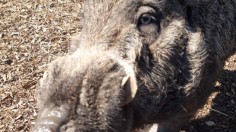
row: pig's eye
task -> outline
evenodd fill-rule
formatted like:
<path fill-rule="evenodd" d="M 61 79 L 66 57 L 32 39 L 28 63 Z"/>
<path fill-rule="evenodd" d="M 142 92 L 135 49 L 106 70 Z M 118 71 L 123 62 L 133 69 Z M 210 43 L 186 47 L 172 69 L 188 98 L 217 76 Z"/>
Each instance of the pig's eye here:
<path fill-rule="evenodd" d="M 149 24 L 154 23 L 158 22 L 157 21 L 155 17 L 153 15 L 149 14 L 144 14 L 140 17 L 139 24 L 140 26 Z"/>
<path fill-rule="evenodd" d="M 137 26 L 139 30 L 140 31 L 144 33 L 155 34 L 160 31 L 160 19 L 159 21 L 158 17 L 154 16 L 156 15 L 152 13 L 144 13 L 146 14 L 142 14 L 139 18 L 138 21 Z"/>

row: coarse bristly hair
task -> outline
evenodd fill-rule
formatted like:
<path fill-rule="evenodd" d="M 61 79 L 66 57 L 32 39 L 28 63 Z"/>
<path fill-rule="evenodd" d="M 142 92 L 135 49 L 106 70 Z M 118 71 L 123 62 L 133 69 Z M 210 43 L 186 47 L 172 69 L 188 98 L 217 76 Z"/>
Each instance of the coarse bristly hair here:
<path fill-rule="evenodd" d="M 117 0 L 86 0 L 83 2 L 82 29 L 78 36 L 74 37 L 71 45 L 70 54 L 60 58 L 51 63 L 48 68 L 39 84 L 38 91 L 38 100 L 39 114 L 32 131 L 99 131 L 147 131 L 151 128 L 152 124 L 158 124 L 157 128 L 158 132 L 173 132 L 177 131 L 191 119 L 199 108 L 203 106 L 210 94 L 218 75 L 221 71 L 225 60 L 236 51 L 236 0 L 230 0 Z"/>

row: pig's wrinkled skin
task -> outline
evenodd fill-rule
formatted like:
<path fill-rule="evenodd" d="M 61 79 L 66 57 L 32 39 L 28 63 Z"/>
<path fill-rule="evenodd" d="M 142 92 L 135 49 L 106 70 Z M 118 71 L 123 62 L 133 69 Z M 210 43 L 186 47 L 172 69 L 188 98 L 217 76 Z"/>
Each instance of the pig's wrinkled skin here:
<path fill-rule="evenodd" d="M 203 106 L 206 101 L 223 66 L 226 59 L 235 52 L 236 46 L 236 0 L 230 0 L 114 0 L 85 0 L 83 3 L 83 26 L 82 30 L 78 36 L 74 37 L 71 48 L 71 53 L 52 62 L 44 76 L 40 82 L 38 89 L 38 102 L 39 114 L 32 131 L 63 131 L 67 132 L 72 131 L 112 131 L 116 132 L 143 131 L 173 132 L 177 131 L 191 119 L 199 108 Z"/>

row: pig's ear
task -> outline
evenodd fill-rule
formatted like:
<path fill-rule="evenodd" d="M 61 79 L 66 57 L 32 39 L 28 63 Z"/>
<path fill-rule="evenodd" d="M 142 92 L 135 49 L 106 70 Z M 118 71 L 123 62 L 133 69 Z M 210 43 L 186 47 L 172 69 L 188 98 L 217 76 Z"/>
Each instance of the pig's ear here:
<path fill-rule="evenodd" d="M 124 93 L 123 96 L 124 97 L 121 103 L 121 106 L 123 106 L 131 102 L 134 98 L 136 94 L 137 90 L 137 85 L 136 78 L 134 74 L 130 74 L 130 75 L 125 76 L 122 81 L 122 88 L 124 89 Z"/>

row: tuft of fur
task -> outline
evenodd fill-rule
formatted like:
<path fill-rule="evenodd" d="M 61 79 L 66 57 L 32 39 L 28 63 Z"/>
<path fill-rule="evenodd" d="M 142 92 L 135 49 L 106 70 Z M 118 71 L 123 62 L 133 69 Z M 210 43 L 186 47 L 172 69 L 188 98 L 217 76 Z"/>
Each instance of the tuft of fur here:
<path fill-rule="evenodd" d="M 70 54 L 64 57 L 58 59 L 51 63 L 38 88 L 38 106 L 40 112 L 35 126 L 31 131 L 39 131 L 43 130 L 56 131 L 145 131 L 150 129 L 152 124 L 159 124 L 151 129 L 155 128 L 160 132 L 173 132 L 177 131 L 191 119 L 199 108 L 203 106 L 210 94 L 216 80 L 222 69 L 225 60 L 236 51 L 236 0 L 194 0 L 190 2 L 187 0 L 114 0 L 110 1 L 104 0 L 86 0 L 83 4 L 83 27 L 80 34 L 73 39 Z M 127 67 L 135 74 L 137 81 L 138 89 L 136 94 L 130 103 L 124 105 L 120 105 L 125 98 L 126 92 L 122 86 L 122 80 L 127 74 Z M 140 26 L 140 18 L 144 14 L 153 14 L 158 22 Z"/>

